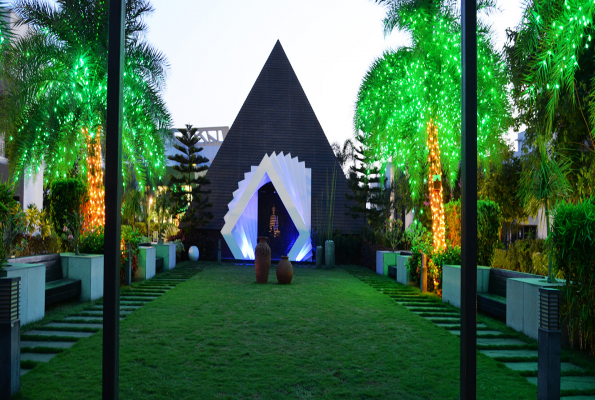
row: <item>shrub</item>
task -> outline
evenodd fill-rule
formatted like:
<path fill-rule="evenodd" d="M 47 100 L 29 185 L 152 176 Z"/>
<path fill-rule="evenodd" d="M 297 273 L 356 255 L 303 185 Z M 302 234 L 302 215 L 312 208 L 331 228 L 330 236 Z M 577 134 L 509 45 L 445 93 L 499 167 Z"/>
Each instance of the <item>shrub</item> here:
<path fill-rule="evenodd" d="M 494 256 L 494 252 L 499 241 L 500 231 L 502 223 L 501 221 L 502 215 L 500 208 L 497 203 L 487 200 L 480 200 L 477 202 L 478 220 L 477 226 L 478 236 L 477 240 L 478 260 L 477 259 L 478 265 L 482 265 L 487 266 L 491 265 Z"/>
<path fill-rule="evenodd" d="M 477 261 L 478 265 L 484 265 L 488 266 L 492 264 L 492 260 L 494 256 L 494 251 L 498 245 L 501 226 L 501 212 L 497 203 L 487 200 L 478 200 L 477 204 L 478 218 L 477 224 L 478 234 L 477 240 L 478 252 L 478 257 Z M 461 206 L 460 201 L 456 201 L 445 204 L 445 233 L 447 244 L 452 247 L 461 246 Z"/>
<path fill-rule="evenodd" d="M 80 212 L 81 206 L 87 197 L 87 186 L 83 180 L 75 178 L 56 180 L 52 182 L 50 189 L 50 216 L 55 232 L 62 232 L 67 222 L 67 216 Z"/>
<path fill-rule="evenodd" d="M 30 256 L 34 255 L 45 254 L 50 254 L 59 253 L 62 249 L 62 242 L 58 235 L 53 234 L 49 236 L 43 237 L 39 235 L 31 236 L 27 241 L 27 245 L 18 253 L 18 257 Z"/>
<path fill-rule="evenodd" d="M 581 350 L 587 350 L 595 354 L 595 309 L 592 304 L 595 297 L 595 205 L 592 198 L 576 205 L 564 203 L 559 204 L 554 211 L 554 218 L 550 238 L 553 249 L 554 264 L 564 275 L 566 279 L 566 285 L 562 288 L 563 302 L 561 311 L 569 330 L 569 335 L 571 339 L 578 335 Z"/>
<path fill-rule="evenodd" d="M 547 275 L 547 252 L 545 246 L 545 241 L 541 239 L 526 239 L 524 240 L 519 240 L 510 244 L 508 250 L 495 249 L 494 257 L 490 267 L 541 275 Z M 544 261 L 545 263 L 545 271 L 544 268 Z"/>
<path fill-rule="evenodd" d="M 86 229 L 82 232 L 79 247 L 81 253 L 92 254 L 104 254 L 104 226 L 99 226 L 88 229 Z"/>
<path fill-rule="evenodd" d="M 443 252 L 435 253 L 432 259 L 434 266 L 435 270 L 435 278 L 437 282 L 439 288 L 441 288 L 442 278 L 442 271 L 444 265 L 461 265 L 461 249 L 458 245 L 454 247 L 447 247 Z"/>
<path fill-rule="evenodd" d="M 461 246 L 461 201 L 451 201 L 444 206 L 445 222 L 445 237 L 447 245 L 453 246 Z"/>

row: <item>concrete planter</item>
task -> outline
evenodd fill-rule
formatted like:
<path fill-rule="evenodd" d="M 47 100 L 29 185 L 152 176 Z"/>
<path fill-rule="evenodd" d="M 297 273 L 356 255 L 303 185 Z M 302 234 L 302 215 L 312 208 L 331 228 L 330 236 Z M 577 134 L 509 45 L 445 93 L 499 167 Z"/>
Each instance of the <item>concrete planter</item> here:
<path fill-rule="evenodd" d="M 397 265 L 397 256 L 400 255 L 400 252 L 384 251 L 376 251 L 376 271 L 378 274 L 388 276 L 388 267 Z"/>
<path fill-rule="evenodd" d="M 326 240 L 328 241 L 325 241 L 325 268 L 330 269 L 336 268 L 335 267 L 335 245 L 334 241 L 330 240 Z"/>
<path fill-rule="evenodd" d="M 151 246 L 139 246 L 140 253 L 138 269 L 133 277 L 133 281 L 139 281 L 146 280 L 150 279 L 155 276 L 156 272 L 156 248 Z M 166 265 L 164 261 L 164 266 Z"/>
<path fill-rule="evenodd" d="M 397 274 L 396 281 L 402 284 L 408 285 L 410 281 L 410 277 L 409 270 L 407 263 L 411 256 L 397 255 L 396 259 L 397 259 L 396 263 L 397 267 Z"/>
<path fill-rule="evenodd" d="M 564 281 L 555 283 L 548 283 L 545 277 L 543 278 L 511 278 L 507 279 L 507 285 L 506 298 L 507 302 L 506 315 L 506 325 L 536 340 L 538 339 L 539 316 L 539 287 L 557 287 L 566 285 Z"/>
<path fill-rule="evenodd" d="M 84 302 L 96 300 L 103 297 L 104 283 L 104 255 L 99 255 L 85 254 L 77 255 L 73 253 L 60 253 L 61 259 L 63 277 L 69 279 L 77 279 L 81 281 L 81 294 L 80 301 Z"/>
<path fill-rule="evenodd" d="M 176 244 L 166 243 L 164 244 L 152 244 L 152 246 L 156 248 L 156 257 L 160 257 L 164 259 L 164 272 L 174 269 L 176 265 Z"/>
<path fill-rule="evenodd" d="M 11 263 L 0 272 L 0 277 L 7 277 L 9 278 L 20 277 L 20 314 L 21 326 L 42 319 L 45 313 L 45 280 L 46 270 L 45 265 L 41 264 Z"/>
<path fill-rule="evenodd" d="M 442 296 L 442 301 L 450 304 L 460 309 L 461 303 L 461 265 L 443 265 Z M 490 268 L 483 266 L 477 266 L 477 293 L 488 292 L 489 276 Z"/>

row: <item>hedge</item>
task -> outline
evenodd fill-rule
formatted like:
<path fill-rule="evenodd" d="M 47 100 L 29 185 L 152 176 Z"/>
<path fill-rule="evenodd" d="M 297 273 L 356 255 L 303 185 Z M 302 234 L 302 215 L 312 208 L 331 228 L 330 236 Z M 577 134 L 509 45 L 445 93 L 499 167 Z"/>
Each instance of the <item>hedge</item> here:
<path fill-rule="evenodd" d="M 595 330 L 595 205 L 592 198 L 577 204 L 560 203 L 553 212 L 553 224 L 550 234 L 554 263 L 554 267 L 561 271 L 566 279 L 566 284 L 562 289 L 563 302 L 562 315 L 568 327 L 571 340 L 578 337 L 581 350 L 587 350 L 595 354 L 594 334 Z"/>

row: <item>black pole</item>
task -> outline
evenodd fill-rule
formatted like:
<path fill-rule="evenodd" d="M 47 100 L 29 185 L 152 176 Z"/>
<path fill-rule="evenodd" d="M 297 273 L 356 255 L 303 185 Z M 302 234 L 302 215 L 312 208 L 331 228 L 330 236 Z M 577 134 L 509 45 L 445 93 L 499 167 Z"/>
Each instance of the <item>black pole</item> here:
<path fill-rule="evenodd" d="M 462 164 L 461 169 L 462 179 L 461 256 L 461 317 L 460 380 L 460 399 L 476 399 L 476 316 L 477 268 L 477 53 L 476 30 L 477 23 L 476 0 L 461 0 L 462 24 Z"/>
<path fill-rule="evenodd" d="M 106 217 L 105 232 L 104 281 L 103 338 L 103 381 L 102 394 L 104 400 L 115 400 L 119 398 L 119 321 L 120 295 L 121 219 L 122 165 L 122 143 L 121 139 L 123 99 L 122 84 L 124 69 L 124 50 L 125 0 L 109 0 L 108 66 L 107 95 L 106 145 L 105 166 L 105 213 Z"/>

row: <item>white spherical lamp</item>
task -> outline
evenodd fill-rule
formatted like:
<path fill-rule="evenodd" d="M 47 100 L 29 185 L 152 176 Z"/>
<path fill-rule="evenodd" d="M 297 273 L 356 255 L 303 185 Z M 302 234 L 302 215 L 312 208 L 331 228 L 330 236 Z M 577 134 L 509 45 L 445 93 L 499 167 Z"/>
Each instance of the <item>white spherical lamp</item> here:
<path fill-rule="evenodd" d="M 192 246 L 189 248 L 188 255 L 190 260 L 193 261 L 197 261 L 199 257 L 199 251 L 197 247 L 196 246 Z"/>

